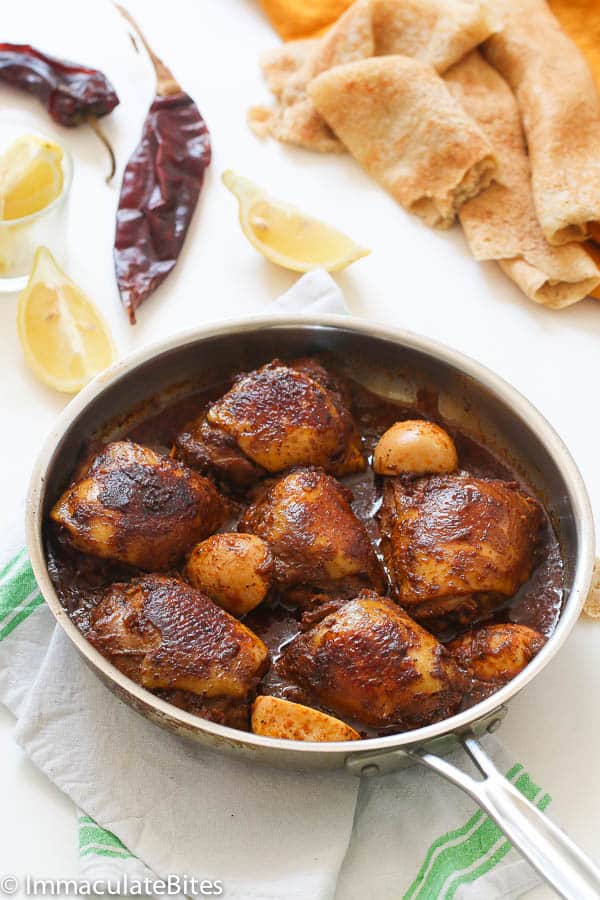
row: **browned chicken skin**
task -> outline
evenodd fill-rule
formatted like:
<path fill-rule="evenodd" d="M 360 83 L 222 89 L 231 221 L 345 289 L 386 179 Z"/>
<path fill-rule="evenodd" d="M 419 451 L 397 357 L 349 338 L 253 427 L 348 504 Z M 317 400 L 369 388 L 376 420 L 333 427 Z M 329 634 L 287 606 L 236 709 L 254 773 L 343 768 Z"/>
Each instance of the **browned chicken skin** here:
<path fill-rule="evenodd" d="M 534 657 L 545 643 L 545 638 L 535 630 L 523 625 L 507 623 L 501 623 L 481 627 L 466 633 L 450 642 L 446 646 L 462 668 L 478 681 L 491 682 L 497 685 L 505 684 L 517 675 Z"/>
<path fill-rule="evenodd" d="M 268 664 L 268 650 L 262 641 L 240 622 L 212 602 L 206 595 L 177 579 L 158 575 L 147 575 L 127 583 L 111 585 L 91 615 L 89 638 L 98 649 L 131 678 L 150 689 L 172 689 L 190 692 L 206 698 L 220 697 L 243 698 L 254 688 Z"/>
<path fill-rule="evenodd" d="M 367 590 L 322 620 L 317 626 L 293 640 L 277 663 L 280 670 L 315 696 L 319 702 L 338 715 L 357 719 L 377 728 L 399 723 L 411 728 L 455 713 L 469 682 L 443 645 L 414 621 L 396 604 Z"/>
<path fill-rule="evenodd" d="M 190 713 L 225 726 L 249 731 L 251 708 L 251 697 L 236 698 L 232 697 L 203 697 L 190 692 L 173 689 L 155 690 L 156 695 L 167 702 Z"/>
<path fill-rule="evenodd" d="M 383 537 L 382 547 L 398 601 L 417 619 L 439 618 L 450 613 L 462 612 L 470 619 L 487 612 L 503 598 L 510 597 L 529 576 L 533 565 L 536 540 L 543 516 L 537 501 L 522 492 L 514 483 L 459 474 L 414 479 L 387 478 L 384 488 L 384 500 L 380 520 Z"/>
<path fill-rule="evenodd" d="M 351 492 L 323 470 L 300 468 L 277 480 L 257 502 L 248 507 L 239 524 L 239 530 L 260 536 L 270 547 L 274 557 L 275 577 L 279 584 L 286 586 L 302 584 L 328 586 L 346 581 L 354 587 L 381 586 L 383 574 L 366 531 L 350 506 Z"/>
<path fill-rule="evenodd" d="M 191 545 L 215 531 L 223 520 L 225 512 L 224 502 L 212 482 L 181 464 L 131 441 L 118 441 L 106 445 L 74 483 L 70 485 L 55 504 L 50 514 L 52 520 L 62 526 L 70 544 L 78 550 L 153 571 L 165 570 L 175 565 Z"/>
<path fill-rule="evenodd" d="M 79 585 L 92 592 L 78 624 L 96 647 L 126 675 L 174 705 L 225 725 L 296 740 L 353 740 L 370 728 L 385 734 L 427 725 L 484 699 L 520 672 L 543 646 L 545 638 L 529 627 L 508 623 L 475 627 L 444 645 L 433 634 L 447 638 L 496 611 L 528 579 L 545 540 L 541 505 L 512 482 L 465 474 L 471 462 L 463 440 L 456 442 L 431 422 L 396 417 L 404 414 L 333 374 L 312 358 L 276 361 L 237 378 L 228 392 L 207 407 L 209 392 L 192 409 L 204 411 L 176 435 L 174 454 L 193 468 L 126 439 L 111 443 L 81 465 L 51 512 L 63 567 L 74 566 L 75 576 L 65 596 L 79 601 Z M 366 469 L 361 442 L 376 449 L 377 466 L 358 482 L 356 496 L 337 479 Z M 168 445 L 190 409 L 186 404 L 166 426 L 155 446 Z M 379 516 L 382 550 L 390 579 L 377 556 L 373 518 L 382 482 L 384 495 Z M 217 531 L 238 509 L 243 511 L 236 531 Z M 475 470 L 504 476 L 499 466 L 480 467 L 475 453 Z M 230 501 L 200 471 L 218 479 Z M 141 431 L 145 438 L 154 446 L 153 431 Z M 275 662 L 270 669 L 268 644 Z"/>
<path fill-rule="evenodd" d="M 275 360 L 255 371 L 240 376 L 225 395 L 210 406 L 206 414 L 188 424 L 176 438 L 176 448 L 186 461 L 204 471 L 210 470 L 238 485 L 245 485 L 268 473 L 277 473 L 296 466 L 307 465 L 321 466 L 331 473 L 340 476 L 364 470 L 365 464 L 359 435 L 336 380 L 314 360 L 299 360 L 288 365 Z"/>
<path fill-rule="evenodd" d="M 175 444 L 176 452 L 186 463 L 202 472 L 213 473 L 220 478 L 226 480 L 237 487 L 245 487 L 252 484 L 267 474 L 260 466 L 255 465 L 239 448 L 234 438 L 219 428 L 212 426 L 203 416 L 189 422 L 177 436 Z"/>

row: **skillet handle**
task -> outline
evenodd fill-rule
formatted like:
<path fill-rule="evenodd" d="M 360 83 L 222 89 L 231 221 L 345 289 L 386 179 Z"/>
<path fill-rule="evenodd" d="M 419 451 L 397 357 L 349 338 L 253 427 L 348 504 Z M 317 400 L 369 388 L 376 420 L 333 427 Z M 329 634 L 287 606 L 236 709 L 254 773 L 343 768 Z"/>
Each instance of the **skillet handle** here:
<path fill-rule="evenodd" d="M 407 751 L 411 758 L 435 771 L 458 786 L 476 801 L 505 834 L 510 841 L 538 872 L 566 900 L 598 900 L 600 896 L 600 870 L 573 842 L 567 835 L 545 816 L 500 773 L 474 736 L 469 735 L 460 737 L 464 747 L 484 776 L 482 780 L 475 779 L 423 747 Z"/>

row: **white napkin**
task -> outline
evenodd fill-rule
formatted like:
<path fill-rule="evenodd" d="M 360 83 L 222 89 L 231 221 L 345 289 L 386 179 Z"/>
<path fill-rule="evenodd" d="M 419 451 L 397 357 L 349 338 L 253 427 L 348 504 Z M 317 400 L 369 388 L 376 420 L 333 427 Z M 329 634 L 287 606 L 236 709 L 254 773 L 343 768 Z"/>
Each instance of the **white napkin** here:
<path fill-rule="evenodd" d="M 204 749 L 156 727 L 123 704 L 90 672 L 41 601 L 25 553 L 12 554 L 22 539 L 22 527 L 5 537 L 4 558 L 14 560 L 0 572 L 0 698 L 17 716 L 15 735 L 28 757 L 79 806 L 82 877 L 122 883 L 124 875 L 142 879 L 149 874 L 186 876 L 221 881 L 228 900 L 356 900 L 377 895 L 378 900 L 415 900 L 516 898 L 539 882 L 536 875 L 508 844 L 499 830 L 466 796 L 434 774 L 418 767 L 378 779 L 358 779 L 344 773 L 304 774 L 263 768 Z M 316 270 L 303 277 L 271 307 L 281 311 L 344 311 L 343 296 L 328 274 Z M 497 763 L 537 805 L 544 807 L 550 800 L 490 737 L 485 745 Z M 468 769 L 464 753 L 454 755 Z"/>

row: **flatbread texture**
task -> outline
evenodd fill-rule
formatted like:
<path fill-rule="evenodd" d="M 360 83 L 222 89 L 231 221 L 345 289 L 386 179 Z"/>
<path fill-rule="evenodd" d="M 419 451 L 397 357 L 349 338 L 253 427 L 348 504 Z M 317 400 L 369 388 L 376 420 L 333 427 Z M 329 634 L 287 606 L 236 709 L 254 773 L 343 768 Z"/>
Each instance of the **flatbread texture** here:
<path fill-rule="evenodd" d="M 506 4 L 504 27 L 484 43 L 485 57 L 506 79 L 516 94 L 524 126 L 531 163 L 533 189 L 537 213 L 544 234 L 549 242 L 557 245 L 585 239 L 589 232 L 589 222 L 600 222 L 600 100 L 592 74 L 580 50 L 561 28 L 544 0 L 513 0 Z"/>
<path fill-rule="evenodd" d="M 498 167 L 493 184 L 461 207 L 459 217 L 472 253 L 477 260 L 495 260 L 530 299 L 553 308 L 567 306 L 580 300 L 600 284 L 600 272 L 591 257 L 580 244 L 574 242 L 558 247 L 550 245 L 545 238 L 537 218 L 531 184 L 530 169 L 518 105 L 509 86 L 499 73 L 486 62 L 478 51 L 474 51 L 447 72 L 444 79 L 450 91 L 479 126 L 489 140 L 497 159 Z"/>
<path fill-rule="evenodd" d="M 592 618 L 600 619 L 600 559 L 596 558 L 594 566 L 593 575 L 590 589 L 583 607 L 583 612 L 587 615 Z"/>
<path fill-rule="evenodd" d="M 309 84 L 309 95 L 319 113 L 366 171 L 408 210 L 420 216 L 429 225 L 443 227 L 451 225 L 460 206 L 488 185 L 496 169 L 495 158 L 490 144 L 480 129 L 451 95 L 444 82 L 431 66 L 421 61 L 404 56 L 386 56 L 372 58 L 334 68 L 321 74 Z"/>
<path fill-rule="evenodd" d="M 274 107 L 255 106 L 248 112 L 248 123 L 256 134 L 322 152 L 343 152 L 344 148 L 315 109 L 308 95 L 308 84 L 318 75 L 336 66 L 375 56 L 402 54 L 428 63 L 441 73 L 501 27 L 499 16 L 492 5 L 474 0 L 357 0 L 321 38 L 290 42 L 265 55 L 262 60 L 262 69 L 268 87 L 275 99 Z"/>
<path fill-rule="evenodd" d="M 316 111 L 308 97 L 307 88 L 313 77 L 313 69 L 317 60 L 317 50 L 322 43 L 318 38 L 309 40 L 292 41 L 264 55 L 261 62 L 263 74 L 276 103 L 273 107 L 257 106 L 250 108 L 247 115 L 248 124 L 254 133 L 261 138 L 271 137 L 279 141 L 322 152 L 345 152 L 345 149 Z"/>
<path fill-rule="evenodd" d="M 596 84 L 596 88 L 600 93 L 600 2 L 596 0 L 550 0 L 549 5 L 552 11 L 569 36 L 573 39 L 585 57 L 591 70 Z M 600 222 L 589 225 L 590 237 L 596 243 L 586 244 L 587 248 L 600 267 Z M 600 300 L 600 287 L 590 292 L 593 297 Z"/>

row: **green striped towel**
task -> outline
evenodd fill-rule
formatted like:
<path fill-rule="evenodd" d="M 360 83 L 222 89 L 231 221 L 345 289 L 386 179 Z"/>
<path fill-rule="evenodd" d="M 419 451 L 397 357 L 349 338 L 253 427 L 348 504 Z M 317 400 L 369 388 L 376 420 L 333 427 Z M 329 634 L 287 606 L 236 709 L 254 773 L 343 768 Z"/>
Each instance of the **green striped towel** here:
<path fill-rule="evenodd" d="M 156 744 L 149 757 L 161 765 L 156 774 L 163 791 L 175 774 L 164 769 L 169 752 L 161 752 L 161 743 L 179 740 L 158 731 L 123 706 L 92 676 L 55 625 L 36 588 L 26 554 L 21 551 L 0 576 L 0 699 L 17 714 L 17 735 L 27 754 L 59 785 L 95 817 L 79 812 L 81 878 L 119 884 L 126 873 L 130 879 L 152 878 L 152 869 L 164 876 L 183 870 L 169 867 L 169 854 L 154 852 L 168 822 L 171 841 L 177 832 L 178 803 L 170 810 L 168 798 L 125 797 L 118 785 L 127 784 L 129 767 L 136 764 L 136 755 L 121 755 L 119 747 L 136 739 Z M 226 897 L 335 897 L 335 875 L 339 868 L 337 897 L 349 900 L 368 897 L 368 885 L 377 884 L 377 898 L 416 900 L 517 897 L 538 882 L 536 876 L 515 853 L 497 827 L 454 788 L 431 773 L 416 769 L 376 780 L 366 779 L 360 785 L 352 834 L 348 826 L 354 806 L 356 782 L 339 775 L 327 801 L 335 803 L 343 828 L 336 854 L 326 854 L 329 869 L 320 876 L 298 872 L 299 893 L 292 892 L 290 883 L 272 882 L 268 873 L 253 865 L 254 893 L 249 893 L 238 872 Z M 504 765 L 509 779 L 543 810 L 550 800 L 520 764 L 509 765 L 499 745 L 490 738 L 490 745 L 497 764 Z M 121 765 L 108 773 L 104 751 L 83 761 L 74 750 L 73 743 L 81 737 L 81 729 L 90 730 L 83 744 L 87 753 L 94 747 L 116 745 Z M 206 840 L 206 805 L 196 791 L 192 819 L 197 815 L 198 840 Z M 258 828 L 255 841 L 245 832 L 241 854 L 245 859 L 252 844 L 259 859 L 264 836 Z M 177 866 L 186 865 L 186 874 L 196 874 L 193 855 L 177 854 Z M 229 867 L 224 863 L 216 870 L 206 869 L 227 884 Z M 289 803 L 291 790 L 309 776 L 288 776 L 293 783 L 284 785 Z M 217 776 L 227 774 L 228 762 L 214 756 Z M 314 864 L 324 866 L 324 854 L 313 843 Z M 198 753 L 198 767 L 205 770 L 212 754 Z M 196 754 L 182 744 L 181 755 L 192 762 Z M 94 720 L 92 712 L 100 704 L 105 710 L 100 722 Z M 285 868 L 294 879 L 293 847 Z M 96 783 L 81 786 L 73 771 Z M 127 846 L 134 847 L 153 867 L 146 866 Z M 61 697 L 61 685 L 70 682 L 69 698 Z M 165 805 L 159 815 L 153 807 L 157 800 Z M 284 773 L 272 773 L 272 779 L 288 780 Z M 299 828 L 305 834 L 311 827 L 310 819 Z M 288 823 L 297 839 L 297 822 Z M 155 815 L 156 834 L 148 833 Z M 230 815 L 240 815 L 238 802 Z M 228 853 L 234 853 L 234 842 L 228 844 Z M 210 846 L 203 858 L 210 860 Z M 264 891 L 258 886 L 264 877 Z"/>
<path fill-rule="evenodd" d="M 23 539 L 21 526 L 5 537 L 5 565 L 0 574 L 0 699 L 16 716 L 15 736 L 29 758 L 73 800 L 79 816 L 81 877 L 123 884 L 123 877 L 183 875 L 223 881 L 227 900 L 426 900 L 496 900 L 519 897 L 539 882 L 537 876 L 510 846 L 498 828 L 456 788 L 419 766 L 377 779 L 358 780 L 343 773 L 305 774 L 266 769 L 201 748 L 159 729 L 124 705 L 90 672 L 54 620 L 40 596 L 25 551 L 15 549 Z M 485 745 L 497 764 L 526 796 L 544 810 L 550 801 L 522 765 L 511 759 L 491 736 Z M 324 310 L 341 301 L 339 291 L 325 273 L 313 272 L 296 283 L 297 303 L 320 302 Z M 470 765 L 459 751 L 455 758 L 468 770 Z"/>

